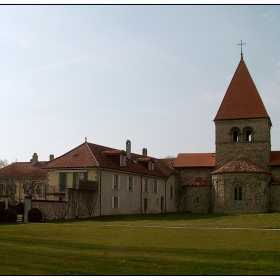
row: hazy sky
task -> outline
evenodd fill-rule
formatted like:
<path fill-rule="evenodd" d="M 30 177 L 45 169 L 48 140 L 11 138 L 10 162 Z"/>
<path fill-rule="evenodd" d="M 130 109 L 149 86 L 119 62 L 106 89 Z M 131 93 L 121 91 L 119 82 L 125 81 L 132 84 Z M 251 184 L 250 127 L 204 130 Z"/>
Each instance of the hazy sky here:
<path fill-rule="evenodd" d="M 29 161 L 35 151 L 41 160 L 49 160 L 49 154 L 54 154 L 56 158 L 83 143 L 87 137 L 88 142 L 124 150 L 126 140 L 131 139 L 133 153 L 141 153 L 144 147 L 148 149 L 148 155 L 160 158 L 190 152 L 215 152 L 215 126 L 213 120 L 232 77 L 240 60 L 240 40 L 247 44 L 243 46 L 244 59 L 263 101 L 272 122 L 272 150 L 280 150 L 280 6 L 275 5 L 199 6 L 186 5 L 180 6 L 161 5 L 95 6 L 56 6 L 0 6 L 0 92 L 1 116 L 0 159 L 9 161 Z"/>

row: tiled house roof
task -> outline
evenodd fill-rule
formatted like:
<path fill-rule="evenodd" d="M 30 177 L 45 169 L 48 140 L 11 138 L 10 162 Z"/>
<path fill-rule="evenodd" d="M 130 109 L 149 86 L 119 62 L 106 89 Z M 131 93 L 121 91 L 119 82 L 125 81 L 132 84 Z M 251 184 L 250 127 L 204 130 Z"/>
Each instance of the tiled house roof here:
<path fill-rule="evenodd" d="M 270 158 L 269 165 L 272 166 L 280 166 L 280 151 L 271 151 L 270 154 Z"/>
<path fill-rule="evenodd" d="M 211 181 L 209 180 L 204 179 L 200 177 L 198 177 L 184 184 L 183 186 L 211 186 Z"/>
<path fill-rule="evenodd" d="M 41 178 L 46 177 L 46 171 L 42 169 L 45 165 L 45 162 L 37 162 L 36 165 L 32 165 L 32 163 L 30 162 L 16 162 L 1 169 L 0 170 L 0 179 L 14 178 L 18 179 L 31 178 Z"/>
<path fill-rule="evenodd" d="M 269 118 L 266 110 L 260 96 L 243 59 L 241 59 L 239 64 L 228 88 L 218 111 L 214 121 L 219 120 L 237 119 L 252 118 Z"/>
<path fill-rule="evenodd" d="M 126 163 L 124 166 L 120 166 L 120 154 L 125 155 L 126 153 L 122 150 L 118 150 L 103 146 L 90 143 L 86 142 L 63 155 L 45 164 L 45 169 L 65 169 L 69 168 L 73 169 L 78 168 L 92 168 L 96 167 L 119 171 L 142 174 L 147 175 L 161 177 L 166 177 L 170 176 L 169 174 L 173 172 L 171 167 L 163 161 L 152 158 L 136 154 L 131 153 L 131 159 L 126 158 Z M 154 162 L 154 170 L 149 170 L 147 163 L 148 160 Z"/>
<path fill-rule="evenodd" d="M 213 172 L 212 174 L 225 173 L 243 173 L 247 172 L 254 173 L 266 173 L 270 174 L 270 172 L 266 170 L 257 164 L 248 159 L 244 157 L 239 157 L 234 160 L 230 162 Z"/>
<path fill-rule="evenodd" d="M 215 154 L 211 153 L 179 153 L 178 156 L 175 161 L 173 166 L 176 168 L 193 167 L 214 167 L 215 165 Z"/>

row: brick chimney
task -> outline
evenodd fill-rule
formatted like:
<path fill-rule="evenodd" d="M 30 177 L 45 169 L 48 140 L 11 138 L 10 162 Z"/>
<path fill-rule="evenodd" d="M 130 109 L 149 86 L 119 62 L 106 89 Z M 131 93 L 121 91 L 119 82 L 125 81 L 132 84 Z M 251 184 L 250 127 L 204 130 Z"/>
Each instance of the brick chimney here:
<path fill-rule="evenodd" d="M 126 142 L 126 150 L 127 158 L 130 159 L 131 159 L 131 142 L 132 141 L 128 140 Z"/>
<path fill-rule="evenodd" d="M 50 161 L 54 159 L 54 155 L 52 154 L 50 154 L 49 158 L 49 162 Z"/>

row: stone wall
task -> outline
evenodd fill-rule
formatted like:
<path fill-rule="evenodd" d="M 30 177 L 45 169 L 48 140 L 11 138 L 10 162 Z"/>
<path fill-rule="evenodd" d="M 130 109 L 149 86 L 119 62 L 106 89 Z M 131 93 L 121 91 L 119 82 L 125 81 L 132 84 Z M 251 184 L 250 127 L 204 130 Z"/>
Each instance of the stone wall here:
<path fill-rule="evenodd" d="M 256 163 L 262 166 L 263 168 L 268 169 L 268 162 L 269 164 L 271 146 L 270 139 L 270 122 L 268 118 L 264 118 L 260 119 L 249 119 L 239 120 L 215 121 L 216 134 L 216 167 L 217 169 L 222 166 L 238 157 L 241 154 Z M 238 142 L 233 142 L 232 130 L 234 127 L 240 131 Z M 251 141 L 245 141 L 245 136 L 244 134 L 247 128 L 251 127 L 252 133 L 252 137 Z"/>
<path fill-rule="evenodd" d="M 235 214 L 242 213 L 265 213 L 269 212 L 269 191 L 268 184 L 270 180 L 270 174 L 262 173 L 222 173 L 220 174 L 216 174 L 212 176 L 213 196 L 212 212 L 215 213 Z M 236 199 L 235 188 L 240 188 L 238 187 L 242 188 L 242 198 Z"/>
<path fill-rule="evenodd" d="M 181 200 L 182 206 L 181 204 L 181 209 L 183 212 L 200 213 L 211 213 L 212 203 L 211 204 L 212 198 L 212 187 L 210 186 L 186 186 L 184 187 L 183 188 L 183 199 Z"/>
<path fill-rule="evenodd" d="M 207 180 L 211 180 L 211 174 L 214 170 L 214 168 L 210 167 L 190 167 L 188 168 L 184 168 L 180 169 L 179 173 L 180 175 L 180 184 L 182 185 L 198 177 L 201 177 Z"/>
<path fill-rule="evenodd" d="M 270 203 L 270 212 L 280 212 L 280 185 L 270 185 L 269 191 Z"/>

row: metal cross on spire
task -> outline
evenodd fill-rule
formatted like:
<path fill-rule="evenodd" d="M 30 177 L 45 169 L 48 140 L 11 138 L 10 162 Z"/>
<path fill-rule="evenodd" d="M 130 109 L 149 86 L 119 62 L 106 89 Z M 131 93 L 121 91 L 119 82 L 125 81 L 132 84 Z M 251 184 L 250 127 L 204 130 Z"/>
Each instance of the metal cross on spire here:
<path fill-rule="evenodd" d="M 243 59 L 242 45 L 245 45 L 247 43 L 242 43 L 242 39 L 241 42 L 241 44 L 236 44 L 241 46 L 241 59 Z"/>

